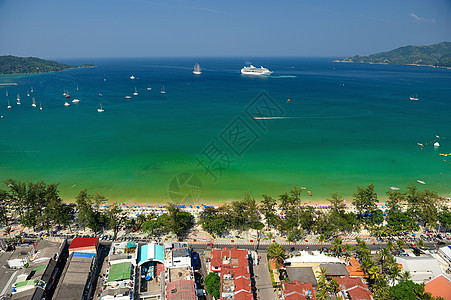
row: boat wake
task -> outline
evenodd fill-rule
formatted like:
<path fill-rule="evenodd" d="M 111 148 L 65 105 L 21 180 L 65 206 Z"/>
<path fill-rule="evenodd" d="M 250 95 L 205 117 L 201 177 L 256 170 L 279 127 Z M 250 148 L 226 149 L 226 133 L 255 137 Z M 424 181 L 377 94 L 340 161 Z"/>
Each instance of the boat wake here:
<path fill-rule="evenodd" d="M 268 77 L 271 78 L 282 79 L 285 78 L 297 78 L 297 76 L 295 75 L 272 75 Z"/>

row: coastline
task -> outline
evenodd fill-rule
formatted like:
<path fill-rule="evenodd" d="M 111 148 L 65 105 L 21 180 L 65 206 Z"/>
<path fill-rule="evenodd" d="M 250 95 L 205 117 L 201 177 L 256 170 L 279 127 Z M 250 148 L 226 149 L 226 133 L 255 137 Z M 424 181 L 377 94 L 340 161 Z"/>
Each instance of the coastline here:
<path fill-rule="evenodd" d="M 384 65 L 389 65 L 404 66 L 408 66 L 427 67 L 435 68 L 446 69 L 451 70 L 451 67 L 445 66 L 426 65 L 418 64 L 395 64 L 391 63 L 373 62 L 358 62 L 342 60 L 333 60 L 332 62 L 336 63 L 340 63 L 359 64 L 365 64 Z"/>

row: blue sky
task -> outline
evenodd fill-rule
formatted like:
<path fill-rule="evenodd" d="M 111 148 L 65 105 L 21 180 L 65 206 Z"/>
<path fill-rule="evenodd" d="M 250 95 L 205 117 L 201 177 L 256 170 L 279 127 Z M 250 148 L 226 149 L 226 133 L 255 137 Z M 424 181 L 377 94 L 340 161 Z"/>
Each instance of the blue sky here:
<path fill-rule="evenodd" d="M 0 55 L 35 56 L 45 58 L 126 57 L 183 56 L 326 56 L 338 57 L 369 54 L 408 45 L 426 45 L 443 41 L 451 41 L 451 0 L 408 0 L 346 1 L 328 0 L 320 1 L 220 0 L 58 0 L 0 0 Z"/>

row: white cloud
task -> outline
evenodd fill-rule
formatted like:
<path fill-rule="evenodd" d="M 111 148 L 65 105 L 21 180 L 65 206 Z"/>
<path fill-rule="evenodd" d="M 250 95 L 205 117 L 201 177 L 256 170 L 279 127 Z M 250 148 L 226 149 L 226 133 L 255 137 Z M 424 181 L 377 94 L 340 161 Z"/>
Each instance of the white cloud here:
<path fill-rule="evenodd" d="M 427 22 L 435 24 L 436 23 L 436 19 L 435 18 L 429 19 L 427 19 L 420 17 L 417 15 L 413 13 L 411 13 L 408 15 L 412 17 L 416 20 L 414 21 L 420 21 Z"/>

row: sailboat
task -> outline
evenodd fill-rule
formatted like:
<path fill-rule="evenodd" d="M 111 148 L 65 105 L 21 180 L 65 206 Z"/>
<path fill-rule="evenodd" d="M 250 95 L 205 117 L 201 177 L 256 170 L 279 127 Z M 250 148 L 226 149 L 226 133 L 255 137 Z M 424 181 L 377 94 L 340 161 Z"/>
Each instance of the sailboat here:
<path fill-rule="evenodd" d="M 418 101 L 419 99 L 417 95 L 415 97 L 411 97 L 411 96 L 408 98 L 412 101 Z"/>
<path fill-rule="evenodd" d="M 28 91 L 27 90 L 27 95 L 29 98 L 30 95 Z"/>
<path fill-rule="evenodd" d="M 6 91 L 6 97 L 8 97 L 8 94 L 9 96 L 7 89 Z"/>
<path fill-rule="evenodd" d="M 202 73 L 201 70 L 200 66 L 197 62 L 194 66 L 193 74 L 198 75 L 200 75 Z"/>
<path fill-rule="evenodd" d="M 11 109 L 13 107 L 10 105 L 9 98 L 8 101 L 7 109 Z"/>
<path fill-rule="evenodd" d="M 17 105 L 21 105 L 20 100 L 20 96 L 18 93 L 17 98 Z"/>
<path fill-rule="evenodd" d="M 68 98 L 70 98 L 70 95 L 68 91 L 66 91 L 65 97 Z"/>
<path fill-rule="evenodd" d="M 160 92 L 162 94 L 166 94 L 166 92 L 164 86 L 165 85 L 163 85 Z"/>
<path fill-rule="evenodd" d="M 34 96 L 32 99 L 32 104 L 31 105 L 32 107 L 36 107 L 36 103 L 35 98 Z"/>
<path fill-rule="evenodd" d="M 34 91 L 33 87 L 31 85 L 31 93 L 35 92 Z"/>
<path fill-rule="evenodd" d="M 64 106 L 68 107 L 69 105 L 70 107 L 70 103 L 66 101 L 64 104 Z"/>
<path fill-rule="evenodd" d="M 103 110 L 102 105 L 100 102 L 100 108 L 96 110 L 99 112 L 104 112 L 104 108 Z"/>
<path fill-rule="evenodd" d="M 43 110 L 42 105 L 40 102 L 40 108 L 38 109 Z"/>
<path fill-rule="evenodd" d="M 79 88 L 77 84 L 76 90 L 79 91 Z"/>
<path fill-rule="evenodd" d="M 148 92 L 149 91 L 152 89 L 150 85 L 147 87 Z"/>
<path fill-rule="evenodd" d="M 74 99 L 73 98 L 72 103 L 78 103 L 81 101 L 78 99 Z"/>
<path fill-rule="evenodd" d="M 137 96 L 138 94 L 136 87 L 135 88 L 135 93 L 134 91 L 133 95 Z"/>

